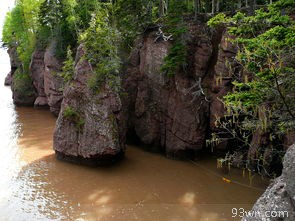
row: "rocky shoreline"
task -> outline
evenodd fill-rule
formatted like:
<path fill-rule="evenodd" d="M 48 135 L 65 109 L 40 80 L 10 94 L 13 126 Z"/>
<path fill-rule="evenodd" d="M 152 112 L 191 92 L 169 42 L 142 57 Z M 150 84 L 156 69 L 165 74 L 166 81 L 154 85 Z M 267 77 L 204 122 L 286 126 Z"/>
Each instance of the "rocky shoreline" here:
<path fill-rule="evenodd" d="M 185 69 L 177 72 L 175 76 L 169 77 L 161 72 L 161 67 L 172 43 L 161 39 L 155 40 L 157 36 L 157 28 L 151 28 L 135 41 L 134 48 L 125 61 L 118 80 L 121 86 L 120 92 L 111 91 L 110 82 L 106 82 L 98 93 L 93 93 L 89 88 L 88 84 L 93 68 L 85 58 L 82 46 L 78 47 L 75 60 L 74 77 L 70 82 L 66 83 L 61 76 L 63 62 L 54 55 L 55 40 L 53 39 L 44 50 L 37 50 L 33 53 L 29 70 L 32 81 L 28 83 L 26 92 L 16 90 L 14 85 L 17 80 L 14 75 L 21 67 L 15 48 L 8 49 L 11 63 L 11 70 L 7 77 L 7 84 L 11 81 L 14 103 L 18 105 L 33 105 L 37 107 L 49 107 L 50 111 L 58 117 L 54 138 L 54 149 L 59 153 L 70 157 L 73 161 L 76 157 L 89 158 L 111 154 L 115 156 L 125 150 L 126 136 L 139 141 L 147 150 L 164 153 L 168 158 L 177 159 L 185 159 L 194 158 L 198 153 L 206 148 L 206 141 L 212 132 L 218 132 L 215 122 L 217 118 L 223 116 L 225 112 L 221 98 L 232 90 L 232 74 L 239 71 L 239 66 L 234 59 L 238 49 L 229 41 L 233 37 L 224 29 L 210 30 L 204 22 L 187 21 L 188 30 L 185 36 L 188 49 L 186 60 L 187 65 Z M 251 141 L 251 148 L 246 152 L 236 152 L 235 164 L 239 165 L 241 160 L 250 162 L 257 157 L 257 153 L 262 154 L 265 163 L 271 161 L 271 147 L 267 147 L 268 140 L 266 135 L 257 131 Z M 213 152 L 227 152 L 232 144 L 226 139 L 214 147 Z M 291 140 L 287 134 L 286 139 L 289 147 Z"/>
<path fill-rule="evenodd" d="M 263 194 L 257 201 L 250 212 L 248 213 L 249 215 L 244 217 L 241 221 L 256 221 L 263 220 L 278 221 L 282 220 L 287 221 L 291 221 L 295 220 L 295 183 L 294 179 L 295 175 L 295 166 L 294 168 L 295 160 L 295 145 L 292 145 L 288 150 L 285 155 L 283 163 L 283 171 L 282 175 L 274 180 Z"/>

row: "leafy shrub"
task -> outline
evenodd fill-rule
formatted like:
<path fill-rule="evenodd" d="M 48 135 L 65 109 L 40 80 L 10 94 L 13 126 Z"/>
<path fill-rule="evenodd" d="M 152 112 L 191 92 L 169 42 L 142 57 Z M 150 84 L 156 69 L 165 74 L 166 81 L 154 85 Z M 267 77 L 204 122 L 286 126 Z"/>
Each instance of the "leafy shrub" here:
<path fill-rule="evenodd" d="M 28 0 L 16 1 L 16 5 L 6 16 L 5 23 L 3 27 L 3 33 L 2 31 L 3 36 L 2 41 L 3 41 L 3 45 L 7 47 L 11 47 L 16 46 L 19 58 L 22 63 L 24 71 L 28 72 L 31 56 L 35 48 L 36 37 L 37 23 L 37 15 L 39 10 L 39 6 L 41 2 L 40 0 L 33 0 L 35 1 Z"/>
<path fill-rule="evenodd" d="M 18 68 L 14 73 L 13 78 L 13 90 L 19 95 L 25 99 L 31 97 L 35 95 L 35 90 L 34 90 L 31 77 L 27 74 L 21 73 Z"/>
<path fill-rule="evenodd" d="M 295 25 L 288 15 L 282 14 L 282 7 L 291 5 L 295 6 L 295 1 L 281 0 L 269 6 L 267 10 L 261 9 L 256 11 L 253 16 L 249 16 L 239 13 L 230 18 L 218 19 L 214 19 L 208 23 L 213 25 L 217 20 L 221 22 L 225 22 L 230 33 L 236 36 L 234 42 L 239 49 L 236 60 L 242 68 L 241 72 L 235 75 L 233 83 L 234 88 L 232 92 L 223 97 L 223 101 L 227 112 L 222 120 L 218 119 L 217 126 L 222 130 L 224 136 L 224 131 L 234 139 L 242 141 L 243 146 L 249 148 L 251 145 L 251 138 L 256 131 L 260 131 L 268 136 L 269 144 L 272 148 L 273 152 L 281 154 L 283 149 L 281 140 L 283 135 L 289 130 L 295 130 L 295 104 L 294 99 L 295 77 L 295 64 L 294 60 L 295 48 Z M 218 139 L 218 135 L 214 134 L 214 140 Z M 257 159 L 258 164 L 262 159 Z M 244 80 L 251 79 L 251 81 Z"/>
<path fill-rule="evenodd" d="M 67 53 L 67 57 L 63 64 L 62 73 L 61 71 L 60 75 L 64 80 L 65 84 L 73 79 L 74 71 L 74 61 L 71 49 L 68 46 Z"/>
<path fill-rule="evenodd" d="M 107 9 L 102 6 L 100 11 L 92 18 L 89 28 L 80 36 L 80 42 L 84 43 L 87 52 L 85 56 L 94 68 L 93 77 L 89 81 L 89 85 L 91 89 L 95 92 L 99 91 L 105 82 L 115 91 L 120 91 L 120 85 L 119 72 L 121 65 L 121 60 L 118 54 L 118 47 L 120 40 L 120 34 L 117 29 L 112 26 L 110 22 L 111 22 Z"/>
<path fill-rule="evenodd" d="M 167 55 L 164 59 L 164 63 L 161 68 L 161 71 L 165 73 L 169 76 L 174 76 L 181 68 L 185 69 L 186 64 L 187 50 L 186 43 L 183 36 L 187 31 L 186 25 L 183 20 L 183 15 L 181 12 L 185 11 L 186 8 L 184 2 L 176 2 L 171 6 L 171 12 L 167 15 L 165 23 L 167 24 L 166 30 L 170 35 L 172 33 L 173 43 Z"/>
<path fill-rule="evenodd" d="M 71 107 L 69 106 L 67 106 L 64 110 L 63 114 L 65 118 L 74 123 L 76 129 L 80 131 L 81 130 L 82 130 L 85 123 L 85 121 L 80 115 L 80 114 Z"/>

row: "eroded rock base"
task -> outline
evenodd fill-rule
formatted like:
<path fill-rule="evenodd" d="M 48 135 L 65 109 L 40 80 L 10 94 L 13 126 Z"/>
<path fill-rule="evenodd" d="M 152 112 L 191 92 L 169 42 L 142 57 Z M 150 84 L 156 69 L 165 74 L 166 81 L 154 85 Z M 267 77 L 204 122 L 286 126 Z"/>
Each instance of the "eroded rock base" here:
<path fill-rule="evenodd" d="M 75 156 L 65 155 L 65 154 L 58 151 L 55 151 L 56 158 L 59 160 L 82 165 L 94 167 L 103 166 L 109 166 L 114 164 L 118 162 L 122 159 L 123 159 L 125 153 L 122 151 L 114 155 L 109 154 L 101 155 L 96 155 L 89 158 L 85 158 L 81 156 Z"/>

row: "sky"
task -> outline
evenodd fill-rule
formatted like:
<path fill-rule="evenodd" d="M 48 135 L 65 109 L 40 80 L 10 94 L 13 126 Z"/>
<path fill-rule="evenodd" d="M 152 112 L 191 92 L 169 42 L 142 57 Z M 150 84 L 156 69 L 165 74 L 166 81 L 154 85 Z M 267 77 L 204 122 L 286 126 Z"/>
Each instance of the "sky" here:
<path fill-rule="evenodd" d="M 0 28 L 1 32 L 0 37 L 2 34 L 2 27 L 4 22 L 5 16 L 8 10 L 12 8 L 14 4 L 15 0 L 0 0 L 1 1 L 0 4 Z"/>
<path fill-rule="evenodd" d="M 9 58 L 7 53 L 5 49 L 1 48 L 0 49 L 0 84 L 2 84 L 3 86 L 4 78 L 7 74 L 9 72 L 10 68 Z M 15 0 L 0 0 L 0 39 L 2 36 L 2 28 L 7 11 L 13 7 Z"/>

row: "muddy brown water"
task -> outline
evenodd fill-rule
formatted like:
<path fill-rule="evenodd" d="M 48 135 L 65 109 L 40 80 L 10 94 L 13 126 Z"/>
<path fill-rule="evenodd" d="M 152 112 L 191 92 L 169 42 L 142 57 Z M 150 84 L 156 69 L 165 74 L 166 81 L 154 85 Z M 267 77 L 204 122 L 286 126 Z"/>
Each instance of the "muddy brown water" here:
<path fill-rule="evenodd" d="M 224 182 L 222 176 L 249 186 L 249 177 L 243 177 L 241 171 L 232 169 L 228 175 L 216 168 L 216 158 L 206 158 L 199 160 L 197 165 L 187 162 L 169 160 L 160 155 L 146 152 L 135 146 L 128 146 L 125 159 L 115 166 L 104 168 L 90 168 L 57 161 L 52 150 L 52 137 L 56 118 L 50 114 L 48 110 L 43 110 L 24 107 L 15 107 L 12 102 L 10 89 L 1 85 L 0 94 L 0 157 L 0 221 L 69 220 L 125 221 L 134 220 L 168 221 L 203 220 L 213 221 L 226 220 L 240 220 L 232 217 L 232 208 L 250 209 L 265 187 L 267 183 L 258 177 L 254 177 L 253 186 L 262 190 L 255 189 L 231 182 Z"/>

